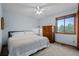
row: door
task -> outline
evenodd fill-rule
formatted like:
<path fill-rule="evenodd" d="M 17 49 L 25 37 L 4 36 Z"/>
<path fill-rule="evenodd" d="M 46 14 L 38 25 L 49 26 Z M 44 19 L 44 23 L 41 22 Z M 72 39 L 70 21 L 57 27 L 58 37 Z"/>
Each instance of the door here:
<path fill-rule="evenodd" d="M 1 25 L 1 18 L 0 21 L 0 53 L 1 53 L 2 41 L 2 36 Z M 0 5 L 0 19 L 1 17 L 1 3 Z"/>

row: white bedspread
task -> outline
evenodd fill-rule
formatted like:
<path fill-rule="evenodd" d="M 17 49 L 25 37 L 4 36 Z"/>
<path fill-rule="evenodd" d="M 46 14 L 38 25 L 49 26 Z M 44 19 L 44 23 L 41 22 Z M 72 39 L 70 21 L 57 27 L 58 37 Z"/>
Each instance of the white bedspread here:
<path fill-rule="evenodd" d="M 23 35 L 21 36 L 17 36 L 9 38 L 8 43 L 9 55 L 12 56 L 27 56 L 32 54 L 43 48 L 48 47 L 49 43 L 48 39 L 46 37 L 34 35 L 29 35 L 25 36 L 27 35 Z"/>

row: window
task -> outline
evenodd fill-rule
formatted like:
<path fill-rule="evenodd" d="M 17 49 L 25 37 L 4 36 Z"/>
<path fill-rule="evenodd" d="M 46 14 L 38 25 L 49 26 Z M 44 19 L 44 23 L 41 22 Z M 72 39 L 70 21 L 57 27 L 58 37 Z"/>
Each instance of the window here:
<path fill-rule="evenodd" d="M 64 20 L 62 19 L 60 20 L 58 20 L 57 23 L 57 28 L 58 28 L 57 32 L 64 32 Z"/>
<path fill-rule="evenodd" d="M 75 26 L 76 28 L 75 18 L 76 14 L 70 14 L 72 15 L 68 15 L 56 18 L 56 32 L 59 33 L 65 33 L 69 34 L 67 33 L 71 34 L 74 33 L 72 34 L 76 33 L 76 29 Z"/>

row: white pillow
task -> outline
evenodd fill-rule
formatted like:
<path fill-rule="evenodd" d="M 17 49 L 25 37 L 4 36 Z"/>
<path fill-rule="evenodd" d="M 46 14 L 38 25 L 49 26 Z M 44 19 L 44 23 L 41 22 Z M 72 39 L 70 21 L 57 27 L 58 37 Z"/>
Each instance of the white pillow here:
<path fill-rule="evenodd" d="M 11 33 L 12 36 L 19 36 L 24 35 L 24 32 L 14 32 L 16 33 Z"/>
<path fill-rule="evenodd" d="M 25 35 L 36 35 L 32 32 L 25 32 Z"/>
<path fill-rule="evenodd" d="M 35 33 L 37 35 L 41 34 L 40 33 L 40 29 L 38 28 L 36 28 L 32 30 L 34 34 Z"/>

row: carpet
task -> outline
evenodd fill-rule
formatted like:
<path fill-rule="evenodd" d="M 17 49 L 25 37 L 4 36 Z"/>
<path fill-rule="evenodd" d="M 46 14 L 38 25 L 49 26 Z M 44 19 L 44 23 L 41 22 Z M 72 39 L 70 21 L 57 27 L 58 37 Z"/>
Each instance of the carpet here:
<path fill-rule="evenodd" d="M 79 56 L 79 50 L 78 50 L 74 47 L 60 44 L 56 43 L 52 44 L 50 44 L 49 47 L 34 54 L 31 56 Z"/>

